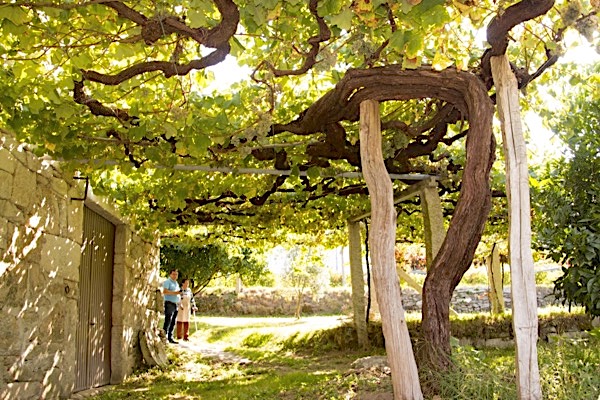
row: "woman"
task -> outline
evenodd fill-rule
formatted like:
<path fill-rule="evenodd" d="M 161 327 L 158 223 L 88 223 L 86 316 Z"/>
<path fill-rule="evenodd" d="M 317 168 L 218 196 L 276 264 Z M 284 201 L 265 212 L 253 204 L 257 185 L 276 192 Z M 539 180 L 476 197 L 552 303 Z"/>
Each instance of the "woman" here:
<path fill-rule="evenodd" d="M 187 341 L 189 340 L 189 324 L 191 311 L 195 312 L 197 310 L 194 298 L 193 293 L 189 287 L 190 280 L 186 278 L 182 282 L 181 287 L 182 291 L 180 296 L 179 311 L 177 314 L 177 339 Z"/>

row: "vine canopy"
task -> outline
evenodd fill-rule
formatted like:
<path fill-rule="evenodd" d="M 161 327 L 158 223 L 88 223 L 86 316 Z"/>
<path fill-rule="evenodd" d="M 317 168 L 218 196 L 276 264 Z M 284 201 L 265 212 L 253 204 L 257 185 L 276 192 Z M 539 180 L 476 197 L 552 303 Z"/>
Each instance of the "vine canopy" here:
<path fill-rule="evenodd" d="M 64 162 L 65 168 L 90 178 L 95 191 L 108 194 L 141 225 L 161 229 L 163 235 L 200 235 L 204 238 L 240 237 L 278 241 L 284 231 L 308 233 L 322 242 L 326 231 L 342 228 L 346 219 L 368 210 L 367 190 L 361 172 L 358 136 L 358 103 L 367 98 L 381 101 L 384 160 L 398 192 L 427 174 L 436 176 L 448 200 L 447 211 L 452 213 L 465 164 L 465 138 L 470 136 L 469 110 L 455 85 L 481 85 L 494 101 L 489 58 L 507 52 L 522 88 L 530 85 L 565 52 L 564 38 L 569 31 L 578 32 L 582 40 L 597 46 L 598 1 L 346 0 L 216 0 L 148 1 L 70 0 L 0 1 L 0 59 L 0 124 L 4 134 L 15 135 L 39 153 Z M 225 88 L 215 81 L 215 71 L 221 72 L 227 59 L 240 66 L 229 73 L 245 76 Z M 415 205 L 406 205 L 406 214 L 412 214 Z"/>

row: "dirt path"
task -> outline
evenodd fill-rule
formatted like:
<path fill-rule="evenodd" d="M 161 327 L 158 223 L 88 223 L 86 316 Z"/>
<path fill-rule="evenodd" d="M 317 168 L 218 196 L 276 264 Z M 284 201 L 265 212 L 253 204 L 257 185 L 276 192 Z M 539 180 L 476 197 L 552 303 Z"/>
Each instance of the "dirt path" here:
<path fill-rule="evenodd" d="M 214 359 L 227 364 L 248 364 L 252 362 L 247 359 L 230 352 L 225 351 L 222 346 L 207 343 L 196 340 L 192 337 L 189 341 L 179 341 L 179 344 L 170 346 L 175 349 L 198 354 L 205 358 Z"/>

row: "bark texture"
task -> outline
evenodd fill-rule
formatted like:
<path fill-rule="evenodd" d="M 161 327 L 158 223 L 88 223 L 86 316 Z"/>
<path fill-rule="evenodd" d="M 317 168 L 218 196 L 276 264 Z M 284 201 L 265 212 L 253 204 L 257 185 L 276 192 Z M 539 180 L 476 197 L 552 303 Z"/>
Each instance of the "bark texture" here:
<path fill-rule="evenodd" d="M 427 274 L 423 290 L 423 318 L 422 327 L 425 343 L 420 354 L 420 360 L 441 369 L 450 367 L 450 334 L 449 307 L 452 293 L 471 263 L 476 247 L 480 240 L 491 205 L 491 193 L 489 181 L 489 173 L 494 160 L 495 144 L 492 133 L 493 106 L 481 81 L 471 74 L 465 74 L 453 80 L 451 85 L 445 88 L 455 90 L 455 96 L 460 98 L 460 102 L 468 117 L 470 127 L 466 145 L 466 161 L 460 196 L 445 239 Z"/>

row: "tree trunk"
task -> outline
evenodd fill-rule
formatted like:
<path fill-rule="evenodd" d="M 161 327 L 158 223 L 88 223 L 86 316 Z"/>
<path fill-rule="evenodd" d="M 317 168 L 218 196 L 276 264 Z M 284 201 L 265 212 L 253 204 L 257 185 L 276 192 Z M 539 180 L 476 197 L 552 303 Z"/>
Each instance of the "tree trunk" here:
<path fill-rule="evenodd" d="M 470 266 L 477 246 L 480 240 L 491 205 L 491 192 L 489 182 L 489 175 L 495 154 L 495 144 L 492 133 L 493 106 L 481 81 L 472 74 L 462 74 L 452 85 L 451 89 L 458 91 L 462 96 L 463 106 L 468 114 L 469 128 L 466 145 L 466 160 L 460 195 L 445 239 L 428 272 L 423 288 L 422 331 L 425 339 L 419 355 L 420 363 L 427 363 L 433 368 L 442 370 L 450 367 L 450 331 L 449 310 L 452 293 L 464 274 Z"/>
<path fill-rule="evenodd" d="M 296 303 L 295 310 L 295 314 L 294 314 L 296 319 L 300 319 L 301 317 L 302 304 L 302 300 L 303 294 L 301 293 L 297 293 Z"/>
<path fill-rule="evenodd" d="M 393 200 L 393 190 L 391 181 L 383 161 L 381 141 L 379 107 L 379 102 L 372 100 L 365 100 L 360 105 L 360 141 L 362 168 L 370 194 L 372 215 L 370 245 L 373 263 L 373 275 L 376 294 L 380 308 L 386 350 L 391 371 L 395 399 L 400 400 L 423 399 L 418 373 L 402 305 L 400 284 L 395 270 L 395 256 L 396 213 Z"/>
<path fill-rule="evenodd" d="M 426 344 L 423 354 L 428 354 L 427 349 L 437 353 L 436 346 L 440 345 L 442 358 L 432 357 L 433 365 L 441 368 L 448 365 L 450 349 L 450 323 L 447 315 L 450 304 L 451 294 L 470 265 L 485 224 L 491 203 L 489 176 L 495 153 L 495 144 L 492 133 L 492 120 L 494 109 L 484 84 L 475 74 L 450 68 L 439 72 L 424 68 L 416 70 L 403 70 L 395 66 L 369 68 L 365 70 L 350 70 L 334 89 L 318 101 L 302 118 L 300 122 L 309 121 L 320 122 L 314 129 L 324 124 L 332 113 L 343 111 L 352 116 L 364 100 L 373 99 L 381 101 L 423 98 L 437 98 L 453 105 L 469 122 L 469 130 L 466 143 L 466 162 L 458 202 L 445 239 L 428 272 L 424 287 L 423 300 L 423 332 Z"/>
<path fill-rule="evenodd" d="M 356 222 L 348 221 L 349 249 L 352 291 L 352 299 L 354 318 L 354 323 L 357 333 L 357 337 L 359 346 L 364 349 L 368 348 L 369 344 L 366 317 L 365 292 L 365 282 L 362 264 L 361 247 L 360 222 Z"/>
<path fill-rule="evenodd" d="M 509 243 L 513 313 L 513 323 L 516 347 L 516 365 L 519 399 L 542 399 L 537 356 L 538 323 L 537 318 L 537 301 L 533 258 L 531 250 L 531 231 L 529 189 L 526 146 L 522 131 L 517 82 L 506 55 L 491 58 L 492 73 L 497 93 L 498 110 L 501 122 L 506 162 L 507 195 L 509 202 L 510 239 Z"/>

